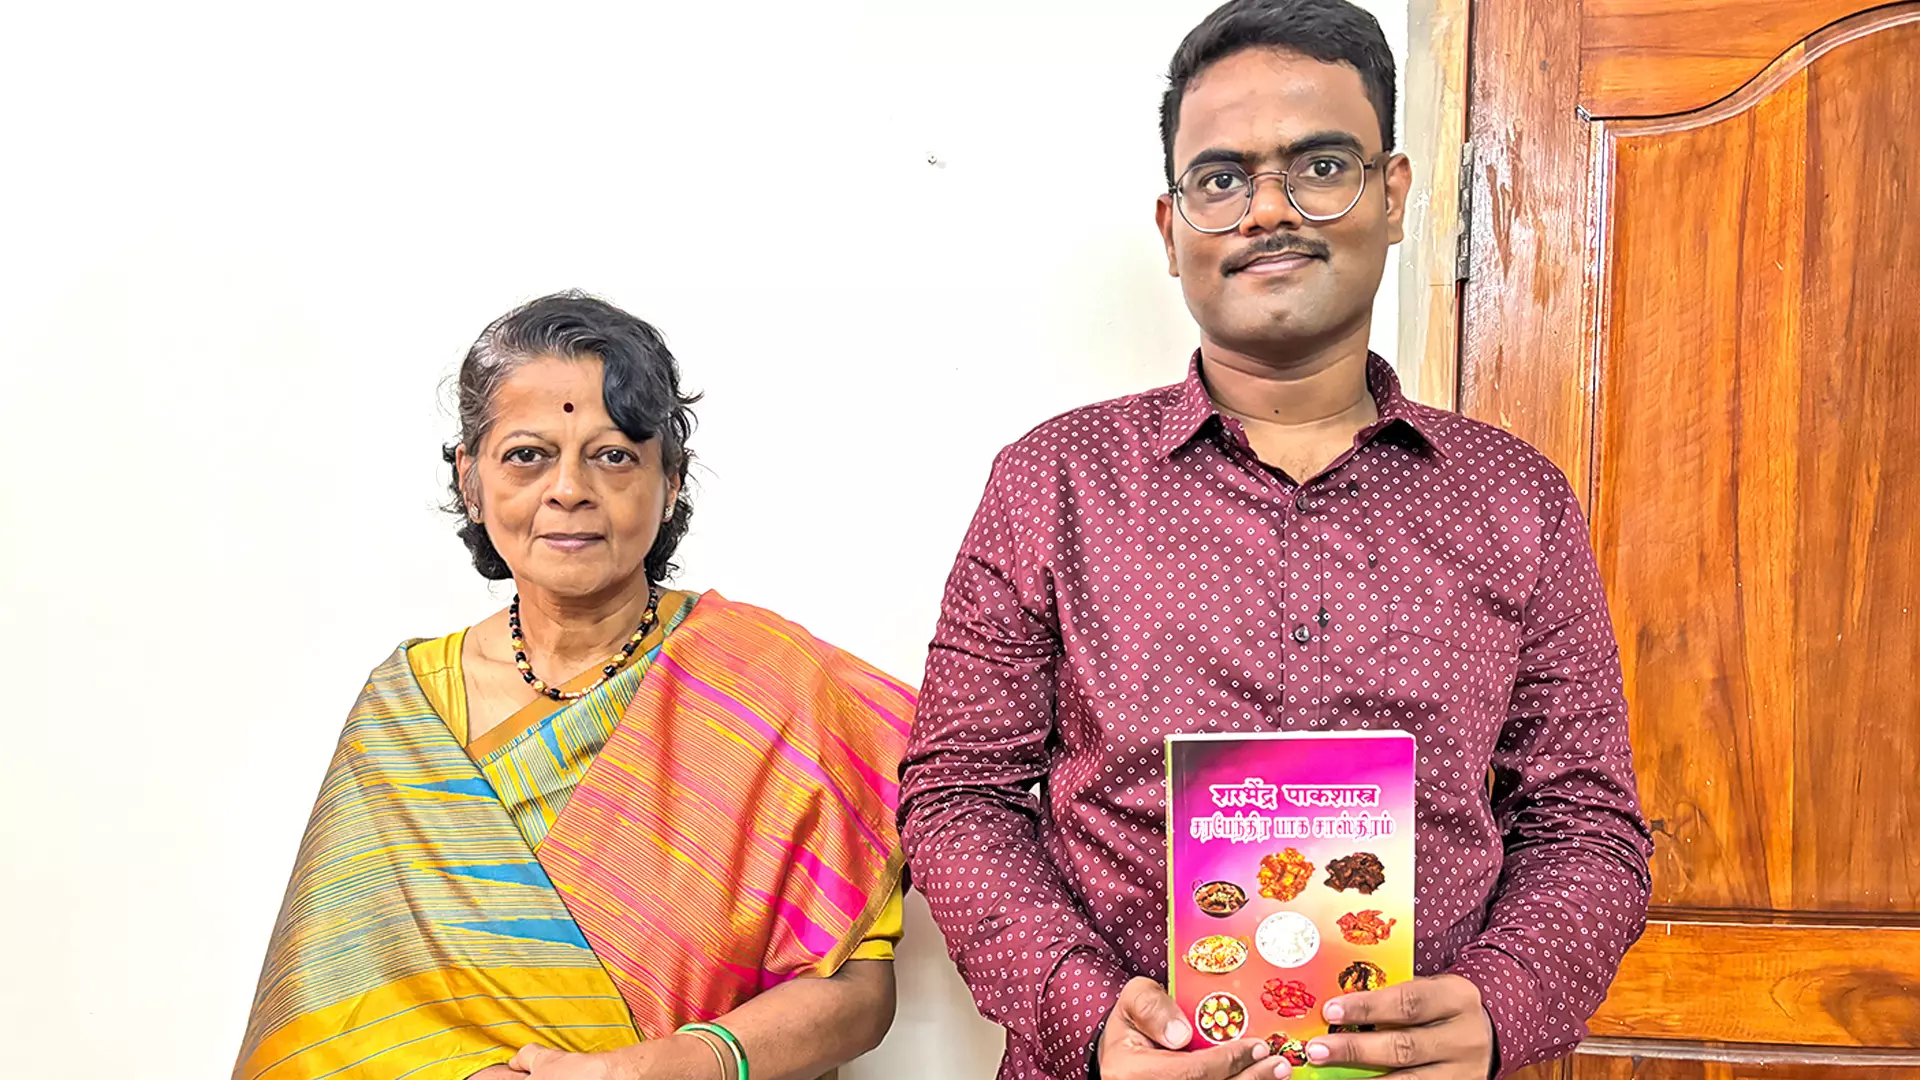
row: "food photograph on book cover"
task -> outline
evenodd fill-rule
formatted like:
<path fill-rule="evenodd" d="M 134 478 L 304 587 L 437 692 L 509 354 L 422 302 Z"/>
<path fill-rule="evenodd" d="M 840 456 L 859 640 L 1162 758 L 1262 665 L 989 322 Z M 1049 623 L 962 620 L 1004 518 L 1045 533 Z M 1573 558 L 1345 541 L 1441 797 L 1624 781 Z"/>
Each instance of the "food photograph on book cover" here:
<path fill-rule="evenodd" d="M 1342 993 L 1377 990 L 1412 977 L 1414 868 L 1414 739 L 1403 732 L 1381 732 L 1171 736 L 1167 741 L 1169 850 L 1170 990 L 1199 1032 L 1196 1047 L 1243 1037 L 1261 1038 L 1296 1066 L 1296 1075 L 1321 1080 L 1378 1075 L 1361 1069 L 1310 1066 L 1304 1058 L 1304 1042 L 1328 1031 L 1319 1007 Z"/>

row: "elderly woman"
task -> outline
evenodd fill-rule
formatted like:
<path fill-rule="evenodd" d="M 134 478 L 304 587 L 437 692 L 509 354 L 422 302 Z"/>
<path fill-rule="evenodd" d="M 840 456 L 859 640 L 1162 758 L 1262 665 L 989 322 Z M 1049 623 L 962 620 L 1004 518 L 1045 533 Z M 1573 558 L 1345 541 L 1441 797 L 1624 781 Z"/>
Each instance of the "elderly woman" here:
<path fill-rule="evenodd" d="M 512 582 L 516 595 L 503 612 L 443 638 L 405 644 L 371 673 L 351 713 L 306 832 L 259 983 L 235 1078 L 730 1080 L 818 1077 L 877 1045 L 894 1015 L 893 945 L 900 932 L 901 858 L 893 822 L 896 768 L 914 701 L 911 690 L 773 614 L 717 595 L 663 590 L 691 512 L 685 487 L 692 422 L 674 359 L 651 326 L 599 300 L 569 293 L 533 301 L 486 328 L 459 371 L 460 441 L 448 451 L 461 535 L 483 577 Z"/>

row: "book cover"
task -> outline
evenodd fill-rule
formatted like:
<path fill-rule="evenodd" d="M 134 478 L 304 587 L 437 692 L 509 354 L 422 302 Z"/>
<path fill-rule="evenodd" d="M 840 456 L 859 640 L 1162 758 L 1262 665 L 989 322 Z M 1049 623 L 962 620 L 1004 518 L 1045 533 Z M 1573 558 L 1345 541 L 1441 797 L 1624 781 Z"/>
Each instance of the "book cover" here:
<path fill-rule="evenodd" d="M 1319 1006 L 1341 993 L 1376 989 L 1413 978 L 1416 739 L 1403 731 L 1173 735 L 1167 738 L 1170 938 L 1169 992 L 1195 1026 L 1197 1047 L 1249 1037 L 1263 1038 L 1307 1080 L 1335 1080 L 1379 1075 L 1371 1070 L 1306 1064 L 1305 1041 L 1328 1031 Z"/>

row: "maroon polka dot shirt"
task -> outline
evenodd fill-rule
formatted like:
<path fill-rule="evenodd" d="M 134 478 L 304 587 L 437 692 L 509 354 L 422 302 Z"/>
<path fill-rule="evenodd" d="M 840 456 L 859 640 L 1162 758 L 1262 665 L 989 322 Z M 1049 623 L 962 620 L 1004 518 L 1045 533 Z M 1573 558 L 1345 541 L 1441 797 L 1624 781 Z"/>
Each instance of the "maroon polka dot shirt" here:
<path fill-rule="evenodd" d="M 1456 972 L 1479 986 L 1495 1029 L 1501 1074 L 1571 1049 L 1645 920 L 1650 842 L 1635 796 L 1618 655 L 1582 512 L 1562 473 L 1529 446 L 1498 429 L 1406 400 L 1388 364 L 1374 357 L 1368 377 L 1381 417 L 1323 474 L 1298 487 L 1256 460 L 1238 423 L 1212 406 L 1195 362 L 1183 384 L 1084 408 L 1049 421 L 1000 454 L 946 588 L 903 775 L 902 832 L 912 871 L 982 1012 L 1010 1032 L 1002 1078 L 1085 1078 L 1093 1036 L 1130 976 L 1165 979 L 1167 963 L 1162 737 L 1169 732 L 1398 728 L 1417 735 L 1419 748 L 1416 968 L 1423 974 Z"/>

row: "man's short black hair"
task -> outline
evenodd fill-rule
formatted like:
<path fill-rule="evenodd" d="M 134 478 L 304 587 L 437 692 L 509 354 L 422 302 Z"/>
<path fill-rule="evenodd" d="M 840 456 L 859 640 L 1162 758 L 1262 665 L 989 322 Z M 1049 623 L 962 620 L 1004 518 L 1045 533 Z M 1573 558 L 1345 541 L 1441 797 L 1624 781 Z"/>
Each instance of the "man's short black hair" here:
<path fill-rule="evenodd" d="M 1168 186 L 1176 182 L 1173 154 L 1180 107 L 1189 83 L 1211 64 L 1249 48 L 1266 48 L 1292 51 L 1325 63 L 1344 63 L 1357 69 L 1378 117 L 1384 151 L 1394 148 L 1395 62 L 1380 25 L 1372 14 L 1347 0 L 1229 0 L 1194 28 L 1180 44 L 1169 66 L 1168 87 L 1162 98 L 1160 122 Z"/>

